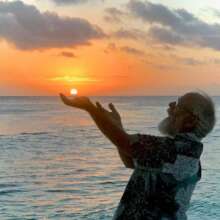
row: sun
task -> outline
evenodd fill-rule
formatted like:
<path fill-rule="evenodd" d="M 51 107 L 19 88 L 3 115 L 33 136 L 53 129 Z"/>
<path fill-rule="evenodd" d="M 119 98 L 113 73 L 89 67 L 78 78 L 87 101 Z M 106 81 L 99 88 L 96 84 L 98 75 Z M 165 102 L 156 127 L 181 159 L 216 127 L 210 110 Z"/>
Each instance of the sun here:
<path fill-rule="evenodd" d="M 77 95 L 78 92 L 77 89 L 73 88 L 70 90 L 71 95 Z"/>

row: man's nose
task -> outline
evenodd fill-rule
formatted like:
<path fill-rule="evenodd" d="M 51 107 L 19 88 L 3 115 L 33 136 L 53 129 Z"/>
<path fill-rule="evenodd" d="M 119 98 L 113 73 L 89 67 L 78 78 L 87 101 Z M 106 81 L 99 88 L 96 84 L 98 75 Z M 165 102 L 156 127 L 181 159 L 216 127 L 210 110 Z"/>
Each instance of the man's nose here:
<path fill-rule="evenodd" d="M 176 106 L 176 102 L 174 101 L 175 102 L 170 102 L 169 105 L 170 108 L 172 108 Z"/>

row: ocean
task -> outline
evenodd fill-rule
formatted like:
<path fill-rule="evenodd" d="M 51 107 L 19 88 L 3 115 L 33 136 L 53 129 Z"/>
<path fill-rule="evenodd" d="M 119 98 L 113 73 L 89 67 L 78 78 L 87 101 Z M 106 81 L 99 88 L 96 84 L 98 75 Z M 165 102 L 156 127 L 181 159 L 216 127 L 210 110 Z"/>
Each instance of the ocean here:
<path fill-rule="evenodd" d="M 111 220 L 120 199 L 131 174 L 132 170 L 124 167 L 119 158 L 116 148 L 103 136 L 87 113 L 64 105 L 58 97 L 0 97 L 0 220 L 48 220 Z M 202 178 L 193 194 L 189 211 L 187 212 L 189 220 L 220 220 L 220 126 L 218 120 L 214 129 L 203 141 L 204 147 L 202 158 Z M 167 115 L 166 110 L 170 101 L 175 101 L 178 97 L 90 97 L 94 101 L 100 101 L 106 107 L 109 102 L 113 102 L 121 114 L 124 126 L 128 133 L 142 133 L 159 135 L 157 124 Z M 219 117 L 220 97 L 213 97 L 216 104 L 216 116 Z"/>

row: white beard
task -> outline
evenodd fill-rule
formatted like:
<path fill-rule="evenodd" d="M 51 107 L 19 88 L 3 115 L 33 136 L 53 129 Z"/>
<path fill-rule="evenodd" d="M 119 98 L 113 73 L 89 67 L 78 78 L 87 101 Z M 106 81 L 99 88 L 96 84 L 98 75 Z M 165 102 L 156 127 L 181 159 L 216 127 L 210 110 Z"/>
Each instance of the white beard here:
<path fill-rule="evenodd" d="M 158 126 L 159 131 L 164 135 L 167 135 L 173 137 L 177 134 L 177 132 L 173 125 L 173 123 L 170 117 L 167 117 L 161 121 Z"/>

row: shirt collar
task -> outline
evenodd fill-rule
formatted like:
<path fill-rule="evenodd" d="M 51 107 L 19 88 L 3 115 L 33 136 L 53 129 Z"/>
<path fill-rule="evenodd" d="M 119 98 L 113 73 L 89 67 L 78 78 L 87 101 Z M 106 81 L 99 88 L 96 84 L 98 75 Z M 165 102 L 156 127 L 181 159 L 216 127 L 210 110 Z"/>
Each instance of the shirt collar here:
<path fill-rule="evenodd" d="M 198 142 L 201 142 L 202 138 L 197 137 L 194 133 L 188 132 L 186 133 L 180 133 L 176 135 L 186 137 L 193 140 L 194 140 Z"/>

